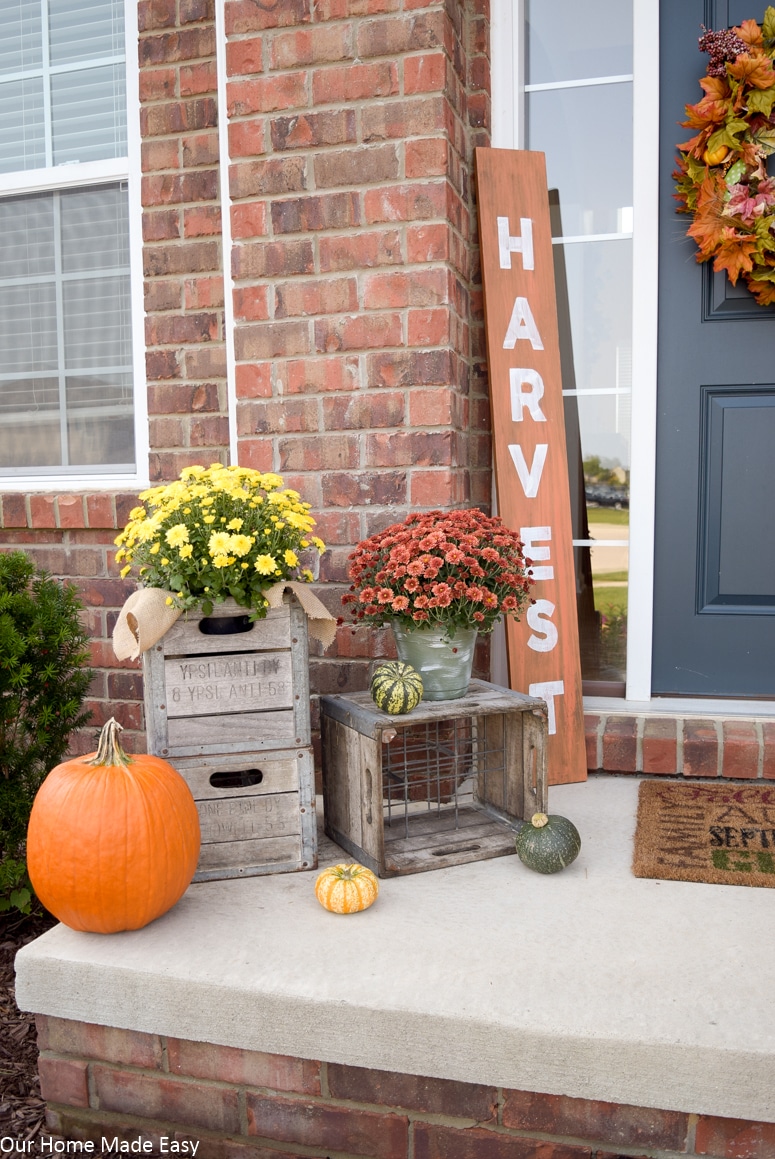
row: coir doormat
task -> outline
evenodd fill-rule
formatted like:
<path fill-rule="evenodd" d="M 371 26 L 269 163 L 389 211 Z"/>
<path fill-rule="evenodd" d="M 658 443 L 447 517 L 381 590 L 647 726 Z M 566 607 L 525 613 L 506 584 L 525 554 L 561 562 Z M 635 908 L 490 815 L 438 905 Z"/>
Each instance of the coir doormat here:
<path fill-rule="evenodd" d="M 775 785 L 754 785 L 644 781 L 640 786 L 633 872 L 640 877 L 738 885 L 775 887 Z"/>

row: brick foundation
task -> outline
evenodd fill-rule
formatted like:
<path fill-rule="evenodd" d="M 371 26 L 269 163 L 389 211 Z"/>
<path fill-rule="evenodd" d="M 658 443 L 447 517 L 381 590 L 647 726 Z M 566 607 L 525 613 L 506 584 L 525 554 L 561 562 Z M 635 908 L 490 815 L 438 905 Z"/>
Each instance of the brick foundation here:
<path fill-rule="evenodd" d="M 775 724 L 767 721 L 732 718 L 696 719 L 692 717 L 607 714 L 585 714 L 587 763 L 590 771 L 709 778 L 752 779 L 775 779 Z"/>
<path fill-rule="evenodd" d="M 70 1139 L 146 1139 L 159 1153 L 162 1138 L 199 1141 L 198 1159 L 323 1159 L 334 1153 L 344 1159 L 645 1159 L 658 1153 L 660 1158 L 775 1159 L 775 1125 L 536 1093 L 266 1054 L 38 1016 L 41 1083 L 50 1131 Z"/>

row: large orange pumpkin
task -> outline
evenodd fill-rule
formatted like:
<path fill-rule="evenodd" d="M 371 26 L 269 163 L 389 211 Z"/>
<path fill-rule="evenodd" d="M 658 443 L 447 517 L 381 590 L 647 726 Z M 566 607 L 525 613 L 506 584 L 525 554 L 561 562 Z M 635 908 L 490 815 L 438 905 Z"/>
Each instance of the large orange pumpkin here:
<path fill-rule="evenodd" d="M 102 729 L 97 753 L 65 761 L 49 772 L 34 801 L 28 829 L 27 848 L 28 871 L 36 893 L 43 905 L 61 921 L 76 930 L 107 933 L 141 928 L 170 909 L 183 895 L 195 872 L 200 848 L 200 831 L 197 807 L 185 781 L 169 763 L 152 755 L 126 755 L 119 742 L 120 725 L 112 718 Z"/>

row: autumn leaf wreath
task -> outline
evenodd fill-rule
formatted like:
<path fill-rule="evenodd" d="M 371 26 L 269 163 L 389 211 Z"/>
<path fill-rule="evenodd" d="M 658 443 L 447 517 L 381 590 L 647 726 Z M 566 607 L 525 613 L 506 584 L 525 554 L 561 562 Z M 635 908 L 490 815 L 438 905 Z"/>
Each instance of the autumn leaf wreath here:
<path fill-rule="evenodd" d="M 733 286 L 741 276 L 760 305 L 775 303 L 775 179 L 767 175 L 766 158 L 775 151 L 775 68 L 775 7 L 767 7 L 761 27 L 753 18 L 727 31 L 703 31 L 698 47 L 710 57 L 708 69 L 700 83 L 705 95 L 697 104 L 686 106 L 687 120 L 681 124 L 698 132 L 689 141 L 677 146 L 681 157 L 674 173 L 680 212 L 691 214 L 694 220 L 687 232 L 698 245 L 697 262 L 712 260 L 715 271 L 726 270 Z"/>

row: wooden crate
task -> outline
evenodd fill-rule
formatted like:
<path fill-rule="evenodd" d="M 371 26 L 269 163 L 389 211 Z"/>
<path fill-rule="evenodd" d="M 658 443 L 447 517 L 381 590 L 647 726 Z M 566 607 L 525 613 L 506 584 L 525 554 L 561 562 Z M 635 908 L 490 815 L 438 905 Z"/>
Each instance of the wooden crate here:
<path fill-rule="evenodd" d="M 174 758 L 216 753 L 234 753 L 302 747 L 311 744 L 309 701 L 307 624 L 305 614 L 296 600 L 286 595 L 282 608 L 269 611 L 265 619 L 248 624 L 244 609 L 229 601 L 216 607 L 211 617 L 182 616 L 155 646 L 144 653 L 144 693 L 148 751 L 176 763 Z M 230 634 L 206 634 L 200 627 L 221 623 L 236 616 L 247 629 Z"/>
<path fill-rule="evenodd" d="M 293 871 L 314 868 L 317 863 L 317 842 L 312 748 L 308 746 L 297 750 L 266 751 L 229 755 L 212 754 L 204 757 L 176 759 L 175 766 L 190 786 L 199 811 L 202 843 L 195 881 Z"/>
<path fill-rule="evenodd" d="M 514 853 L 514 835 L 521 821 L 547 808 L 546 758 L 547 736 L 546 705 L 541 701 L 474 679 L 466 696 L 453 701 L 423 702 L 409 714 L 392 717 L 376 708 L 368 693 L 321 697 L 321 727 L 323 744 L 324 818 L 326 833 L 353 856 L 383 878 Z"/>

